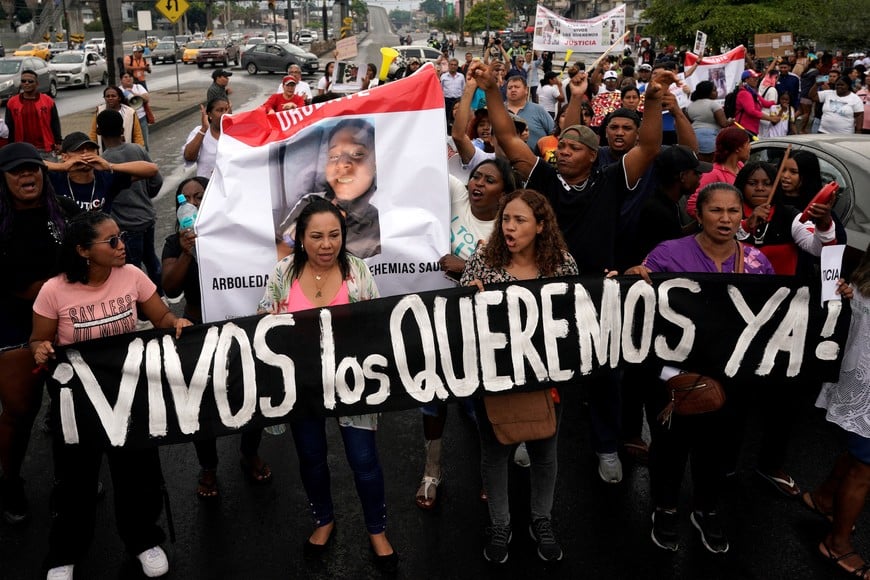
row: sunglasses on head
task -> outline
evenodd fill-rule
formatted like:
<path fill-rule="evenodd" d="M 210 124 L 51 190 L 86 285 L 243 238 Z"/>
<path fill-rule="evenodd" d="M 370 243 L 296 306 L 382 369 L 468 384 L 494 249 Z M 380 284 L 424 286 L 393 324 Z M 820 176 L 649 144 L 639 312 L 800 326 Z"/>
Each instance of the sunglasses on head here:
<path fill-rule="evenodd" d="M 92 244 L 101 244 L 105 243 L 109 244 L 111 249 L 117 249 L 120 243 L 126 241 L 127 236 L 127 232 L 121 232 L 117 235 L 113 236 L 106 240 L 96 241 L 92 242 Z"/>

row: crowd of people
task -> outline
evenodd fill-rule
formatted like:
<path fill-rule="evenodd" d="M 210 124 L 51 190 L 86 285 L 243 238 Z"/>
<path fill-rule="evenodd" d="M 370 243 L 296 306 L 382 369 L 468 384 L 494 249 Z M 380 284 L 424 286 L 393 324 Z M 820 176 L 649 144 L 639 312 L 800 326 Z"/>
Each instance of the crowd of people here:
<path fill-rule="evenodd" d="M 552 56 L 490 41 L 479 58 L 468 52 L 462 65 L 445 46 L 440 77 L 448 129 L 449 252 L 439 266 L 459 284 L 484 289 L 490 284 L 579 274 L 605 276 L 692 272 L 789 275 L 815 285 L 822 247 L 845 242 L 845 233 L 831 203 L 810 203 L 822 184 L 820 165 L 814 155 L 798 151 L 778 167 L 749 158 L 751 139 L 795 132 L 870 133 L 860 96 L 869 97 L 864 64 L 841 70 L 824 58 L 775 59 L 763 72 L 751 61 L 735 90 L 735 115 L 727 115 L 712 81 L 690 86 L 675 57 L 651 58 L 648 45 L 638 55 L 555 67 Z M 152 327 L 173 329 L 178 337 L 186 326 L 203 323 L 194 230 L 184 229 L 169 235 L 157 260 L 153 199 L 163 181 L 149 154 L 146 71 L 134 54 L 119 86 L 106 86 L 90 132 L 62 135 L 54 102 L 35 91 L 35 72 L 22 71 L 22 93 L 10 100 L 6 118 L 11 143 L 0 148 L 0 262 L 9 275 L 0 304 L 0 469 L 0 504 L 5 522 L 18 525 L 31 515 L 21 471 L 55 346 Z M 666 416 L 668 386 L 692 369 L 632 367 L 606 370 L 586 381 L 592 445 L 600 478 L 613 486 L 622 482 L 624 458 L 648 465 L 653 506 L 650 536 L 655 545 L 670 552 L 680 549 L 680 487 L 688 462 L 694 484 L 689 519 L 709 553 L 730 550 L 722 488 L 735 470 L 752 401 L 725 380 L 726 404 L 699 416 Z M 763 481 L 833 522 L 818 550 L 837 567 L 860 578 L 870 578 L 870 566 L 854 549 L 850 534 L 870 484 L 870 434 L 863 419 L 870 410 L 867 337 L 870 260 L 866 253 L 848 285 L 842 282 L 838 292 L 854 302 L 852 327 L 840 381 L 825 385 L 817 402 L 848 435 L 848 446 L 825 483 L 805 493 L 787 471 L 791 410 L 777 395 L 786 386 L 774 385 L 758 400 L 768 415 L 757 471 Z M 259 305 L 259 312 L 277 314 L 377 299 L 378 287 L 364 260 L 372 243 L 358 207 L 374 190 L 374 140 L 371 127 L 354 120 L 339 123 L 328 137 L 329 165 L 346 165 L 370 177 L 361 193 L 348 198 L 338 185 L 302 205 Z M 531 439 L 506 442 L 496 426 L 500 406 L 487 396 L 462 405 L 479 430 L 481 499 L 487 502 L 490 522 L 483 558 L 498 565 L 508 562 L 513 531 L 508 496 L 509 460 L 530 469 L 529 531 L 541 561 L 560 561 L 564 554 L 552 521 L 561 407 L 559 391 L 553 387 L 536 399 L 555 415 L 554 430 Z M 92 539 L 102 450 L 62 444 L 57 407 L 51 405 L 49 425 L 55 435 L 53 517 L 45 565 L 48 580 L 69 579 Z M 163 480 L 158 451 L 121 449 L 108 451 L 119 537 L 150 578 L 170 571 L 158 519 L 162 510 Z M 400 557 L 387 537 L 385 484 L 377 447 L 378 414 L 338 417 L 339 430 L 358 495 L 375 565 L 394 572 Z M 308 557 L 326 557 L 336 525 L 324 418 L 293 418 L 289 423 L 314 526 L 303 548 Z M 177 200 L 200 206 L 215 165 L 223 115 L 232 112 L 230 71 L 216 69 L 197 123 L 188 136 L 180 154 L 194 175 L 177 186 Z M 421 510 L 430 510 L 443 500 L 439 490 L 444 478 L 442 443 L 448 408 L 444 403 L 422 407 L 423 471 L 412 500 Z M 332 98 L 334 62 L 313 89 L 293 64 L 261 109 L 271 114 Z M 204 502 L 221 497 L 214 438 L 195 442 L 199 467 L 194 492 Z M 260 429 L 240 433 L 240 466 L 254 484 L 272 481 L 271 467 L 259 456 Z M 378 85 L 377 66 L 366 65 L 363 90 Z M 390 76 L 411 77 L 422 65 L 413 59 Z M 171 313 L 166 298 L 184 295 L 183 317 Z M 112 316 L 82 318 L 75 313 L 104 312 Z M 644 416 L 652 439 L 643 439 Z"/>

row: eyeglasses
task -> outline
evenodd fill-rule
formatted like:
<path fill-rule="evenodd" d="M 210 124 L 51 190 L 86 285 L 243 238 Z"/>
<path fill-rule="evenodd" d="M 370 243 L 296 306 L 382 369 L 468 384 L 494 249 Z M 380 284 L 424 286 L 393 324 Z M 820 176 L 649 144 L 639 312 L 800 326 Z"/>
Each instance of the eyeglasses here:
<path fill-rule="evenodd" d="M 29 79 L 28 79 L 21 79 L 20 82 L 22 84 L 33 84 L 37 81 Z"/>
<path fill-rule="evenodd" d="M 111 249 L 117 249 L 120 243 L 126 242 L 127 236 L 127 232 L 121 232 L 117 235 L 113 236 L 106 240 L 96 241 L 92 242 L 92 244 L 101 244 L 105 243 L 109 244 Z"/>

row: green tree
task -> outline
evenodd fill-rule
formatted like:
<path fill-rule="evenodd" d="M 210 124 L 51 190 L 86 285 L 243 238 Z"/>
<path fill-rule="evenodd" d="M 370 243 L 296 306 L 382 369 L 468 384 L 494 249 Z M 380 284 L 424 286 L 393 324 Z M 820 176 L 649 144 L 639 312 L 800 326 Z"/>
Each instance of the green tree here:
<path fill-rule="evenodd" d="M 443 0 L 423 0 L 420 4 L 420 9 L 431 16 L 440 17 L 444 8 Z"/>
<path fill-rule="evenodd" d="M 503 0 L 482 0 L 474 5 L 465 16 L 464 23 L 464 30 L 472 33 L 472 46 L 474 43 L 474 34 L 489 30 L 497 30 L 505 27 L 509 20 L 509 13 L 506 8 Z"/>
<path fill-rule="evenodd" d="M 460 32 L 460 23 L 457 17 L 453 16 L 447 16 L 434 22 L 434 25 L 437 29 L 448 32 Z"/>
<path fill-rule="evenodd" d="M 411 12 L 405 10 L 395 9 L 389 12 L 389 18 L 394 24 L 394 26 L 398 27 L 410 25 L 411 21 Z"/>

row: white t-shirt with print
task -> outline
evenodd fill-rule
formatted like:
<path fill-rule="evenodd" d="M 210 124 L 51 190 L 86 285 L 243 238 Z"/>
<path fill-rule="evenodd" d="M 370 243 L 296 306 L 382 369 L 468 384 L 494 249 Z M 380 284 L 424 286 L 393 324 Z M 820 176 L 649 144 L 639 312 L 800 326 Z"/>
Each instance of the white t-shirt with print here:
<path fill-rule="evenodd" d="M 860 98 L 855 93 L 850 93 L 844 97 L 838 96 L 835 90 L 818 91 L 819 102 L 823 105 L 821 123 L 819 129 L 819 133 L 842 134 L 854 133 L 855 124 L 854 115 L 864 111 L 864 106 Z"/>

